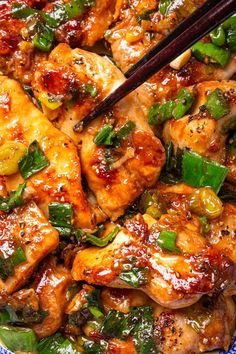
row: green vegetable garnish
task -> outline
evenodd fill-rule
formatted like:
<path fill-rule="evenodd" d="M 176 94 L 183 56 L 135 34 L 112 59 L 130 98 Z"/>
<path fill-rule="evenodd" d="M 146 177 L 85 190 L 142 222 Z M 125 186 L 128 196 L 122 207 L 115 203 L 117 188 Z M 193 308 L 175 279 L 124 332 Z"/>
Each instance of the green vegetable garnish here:
<path fill-rule="evenodd" d="M 0 277 L 4 280 L 6 280 L 8 277 L 9 276 L 14 274 L 14 268 L 21 263 L 25 261 L 26 261 L 26 257 L 24 251 L 21 247 L 17 247 L 12 255 L 7 258 L 5 258 L 2 256 L 0 256 Z"/>
<path fill-rule="evenodd" d="M 213 118 L 217 120 L 228 114 L 230 111 L 230 109 L 225 98 L 223 93 L 221 89 L 217 88 L 212 92 L 211 92 L 207 98 L 207 102 L 205 106 L 212 116 Z"/>
<path fill-rule="evenodd" d="M 103 126 L 100 130 L 96 135 L 93 141 L 98 146 L 103 145 L 106 140 L 109 136 L 113 130 L 113 126 L 109 124 Z"/>
<path fill-rule="evenodd" d="M 150 15 L 156 11 L 154 10 L 148 10 L 146 11 L 145 11 L 137 16 L 137 21 L 140 25 L 141 23 L 142 20 L 149 21 L 151 20 Z"/>
<path fill-rule="evenodd" d="M 23 19 L 28 18 L 28 17 L 37 13 L 37 10 L 31 8 L 26 6 L 25 4 L 15 3 L 13 3 L 12 6 L 12 17 L 18 19 Z"/>
<path fill-rule="evenodd" d="M 25 156 L 23 156 L 19 162 L 19 167 L 21 174 L 24 179 L 26 179 L 30 177 L 38 172 L 42 170 L 50 164 L 48 159 L 40 148 L 39 143 L 35 140 L 29 145 L 27 153 Z"/>
<path fill-rule="evenodd" d="M 221 24 L 220 26 L 213 30 L 210 34 L 210 36 L 212 43 L 218 46 L 222 46 L 224 45 L 226 41 L 226 37 L 224 29 Z"/>
<path fill-rule="evenodd" d="M 54 227 L 58 230 L 59 234 L 65 236 L 69 236 L 71 233 L 72 229 L 72 225 L 73 209 L 71 204 L 67 203 L 61 203 L 53 202 L 48 204 L 49 214 L 49 220 L 53 227 Z"/>
<path fill-rule="evenodd" d="M 170 6 L 173 2 L 173 0 L 160 0 L 159 5 L 159 10 L 162 15 L 166 15 L 168 12 Z"/>
<path fill-rule="evenodd" d="M 119 278 L 124 281 L 130 285 L 135 288 L 145 285 L 147 283 L 148 277 L 149 267 L 139 268 L 134 267 L 131 271 L 128 271 L 120 273 Z"/>
<path fill-rule="evenodd" d="M 234 15 L 233 15 L 222 24 L 224 25 L 222 25 L 226 33 L 226 40 L 228 47 L 229 45 L 230 50 L 235 51 L 236 49 L 236 16 Z"/>
<path fill-rule="evenodd" d="M 83 354 L 105 354 L 107 351 L 108 347 L 108 343 L 103 340 L 100 340 L 99 343 L 91 341 L 86 341 L 83 346 Z"/>
<path fill-rule="evenodd" d="M 74 346 L 74 345 L 69 339 L 65 339 L 61 334 L 57 333 L 55 335 L 45 338 L 38 343 L 37 353 L 40 354 L 76 354 L 78 353 Z"/>
<path fill-rule="evenodd" d="M 183 157 L 182 164 L 182 168 L 183 182 L 194 187 L 210 187 L 217 193 L 218 193 L 226 177 L 228 172 L 228 168 L 215 162 L 201 156 L 194 152 L 190 151 L 185 151 Z"/>
<path fill-rule="evenodd" d="M 54 41 L 54 33 L 51 28 L 47 26 L 42 23 L 38 23 L 36 26 L 36 33 L 33 38 L 32 41 L 32 42 L 37 49 L 44 52 L 49 52 L 52 48 Z"/>
<path fill-rule="evenodd" d="M 3 343 L 10 351 L 15 352 L 37 352 L 37 341 L 36 336 L 33 330 L 28 328 L 22 328 L 10 326 L 2 325 L 0 327 L 0 339 Z"/>
<path fill-rule="evenodd" d="M 192 106 L 194 102 L 194 97 L 190 91 L 188 89 L 184 88 L 182 89 L 181 89 L 177 97 L 176 101 L 176 105 L 174 109 L 173 110 L 173 116 L 175 119 L 179 119 L 183 117 L 189 110 Z"/>
<path fill-rule="evenodd" d="M 11 193 L 9 197 L 0 197 L 0 210 L 1 210 L 8 213 L 9 212 L 13 209 L 22 205 L 23 205 L 24 202 L 23 197 L 23 193 L 26 186 L 26 183 L 24 183 L 19 185 L 17 191 Z"/>
<path fill-rule="evenodd" d="M 89 95 L 94 98 L 98 93 L 97 87 L 93 84 L 86 84 L 85 87 L 85 91 L 87 94 L 91 94 Z"/>
<path fill-rule="evenodd" d="M 193 55 L 195 56 L 197 60 L 204 61 L 205 57 L 208 57 L 223 67 L 227 64 L 230 57 L 230 52 L 226 49 L 219 47 L 212 43 L 208 43 L 198 42 L 193 45 L 192 50 Z"/>
<path fill-rule="evenodd" d="M 170 251 L 171 252 L 178 253 L 182 252 L 176 247 L 176 241 L 177 235 L 176 233 L 172 231 L 162 230 L 159 235 L 158 239 L 156 241 L 157 244 L 161 249 Z"/>
<path fill-rule="evenodd" d="M 211 230 L 211 225 L 209 223 L 207 218 L 203 216 L 198 218 L 200 219 L 199 220 L 201 224 L 201 233 L 205 235 L 206 234 Z"/>
<path fill-rule="evenodd" d="M 112 125 L 108 124 L 102 127 L 93 140 L 95 144 L 99 146 L 104 145 L 106 146 L 117 147 L 121 145 L 123 139 L 127 137 L 131 132 L 134 129 L 135 125 L 132 121 L 129 121 L 123 125 L 118 131 L 115 131 L 112 126 Z"/>
<path fill-rule="evenodd" d="M 119 231 L 119 227 L 117 225 L 108 235 L 103 238 L 100 238 L 92 234 L 84 232 L 84 231 L 79 229 L 75 231 L 75 234 L 79 242 L 88 242 L 95 246 L 100 247 L 104 247 L 108 245 L 108 243 L 112 241 L 115 237 Z"/>

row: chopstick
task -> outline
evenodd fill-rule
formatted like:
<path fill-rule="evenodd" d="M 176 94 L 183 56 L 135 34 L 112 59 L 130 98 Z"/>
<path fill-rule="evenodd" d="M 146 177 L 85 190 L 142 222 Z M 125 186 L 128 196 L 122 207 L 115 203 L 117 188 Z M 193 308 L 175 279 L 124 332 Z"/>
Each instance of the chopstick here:
<path fill-rule="evenodd" d="M 184 29 L 182 33 L 177 32 L 178 35 L 170 40 L 166 40 L 167 44 L 158 52 L 140 67 L 136 68 L 133 74 L 122 84 L 101 102 L 97 105 L 93 111 L 82 120 L 75 125 L 74 131 L 80 131 L 91 122 L 109 109 L 113 105 L 119 101 L 146 81 L 154 74 L 181 54 L 189 48 L 206 34 L 216 27 L 226 19 L 235 13 L 235 0 L 222 0 L 218 1 L 212 6 L 213 1 L 208 2 L 211 6 L 206 11 L 204 15 L 202 15 L 202 10 L 197 10 L 199 15 L 193 15 L 193 21 L 190 26 L 190 19 L 188 18 L 182 22 L 180 26 Z"/>

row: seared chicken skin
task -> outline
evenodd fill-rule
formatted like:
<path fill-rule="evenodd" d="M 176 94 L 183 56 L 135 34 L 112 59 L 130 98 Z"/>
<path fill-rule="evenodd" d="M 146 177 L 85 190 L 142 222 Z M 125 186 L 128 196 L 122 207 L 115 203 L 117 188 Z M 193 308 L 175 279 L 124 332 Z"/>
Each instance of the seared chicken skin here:
<path fill-rule="evenodd" d="M 165 160 L 164 150 L 159 140 L 155 137 L 146 121 L 138 99 L 135 93 L 131 94 L 115 106 L 110 114 L 99 119 L 94 122 L 80 134 L 73 133 L 73 125 L 79 121 L 101 98 L 107 95 L 124 80 L 123 75 L 111 62 L 94 54 L 77 49 L 72 50 L 66 45 L 60 44 L 51 54 L 48 62 L 41 63 L 36 72 L 33 87 L 36 97 L 40 98 L 43 92 L 48 97 L 54 96 L 62 98 L 63 108 L 60 107 L 58 125 L 62 131 L 68 134 L 74 141 L 81 142 L 80 156 L 83 173 L 87 180 L 89 187 L 95 195 L 98 203 L 102 210 L 113 220 L 117 219 L 124 211 L 142 192 L 145 188 L 154 184 L 158 177 Z M 128 122 L 133 122 L 134 128 L 117 148 L 95 145 L 94 140 L 95 136 L 106 123 L 113 124 L 115 132 Z M 83 93 L 83 88 L 86 84 L 95 85 L 97 92 L 95 99 Z M 77 100 L 72 108 L 68 107 L 68 101 L 74 88 L 77 92 Z"/>
<path fill-rule="evenodd" d="M 80 161 L 77 152 L 77 148 L 67 136 L 55 128 L 39 110 L 32 103 L 17 82 L 2 76 L 0 79 L 0 128 L 1 144 L 7 141 L 19 141 L 27 146 L 34 141 L 37 140 L 50 163 L 48 167 L 29 178 L 27 184 L 33 188 L 34 192 L 34 197 L 38 204 L 48 216 L 48 203 L 53 202 L 72 203 L 74 210 L 75 225 L 79 227 L 91 227 L 92 223 L 92 216 L 81 185 L 81 180 Z M 11 176 L 6 176 L 6 182 L 10 190 L 16 190 L 20 180 L 16 175 Z"/>
<path fill-rule="evenodd" d="M 236 81 L 223 81 L 219 82 L 215 81 L 200 83 L 192 88 L 196 100 L 193 109 L 189 114 L 178 120 L 172 119 L 166 122 L 163 131 L 163 138 L 166 143 L 172 142 L 176 152 L 177 148 L 182 150 L 187 148 L 201 155 L 209 158 L 220 163 L 225 164 L 226 160 L 226 141 L 228 134 L 229 128 L 233 128 L 232 124 L 236 113 Z M 218 120 L 215 119 L 206 111 L 200 109 L 207 101 L 207 96 L 217 88 L 221 89 L 225 96 L 229 107 L 229 113 Z M 232 163 L 229 168 L 234 168 L 234 164 Z"/>
<path fill-rule="evenodd" d="M 145 279 L 141 279 L 136 286 L 146 293 L 155 301 L 163 306 L 171 308 L 178 308 L 185 307 L 194 303 L 204 294 L 218 293 L 227 288 L 235 292 L 235 265 L 227 256 L 231 257 L 226 250 L 225 255 L 222 248 L 220 252 L 212 244 L 212 247 L 203 234 L 199 218 L 189 210 L 187 195 L 193 192 L 194 188 L 181 186 L 176 191 L 170 187 L 161 186 L 157 188 L 161 200 L 166 206 L 167 212 L 162 214 L 158 221 L 146 214 L 143 216 L 139 214 L 132 219 L 126 221 L 124 230 L 120 231 L 113 242 L 103 249 L 93 247 L 83 250 L 76 255 L 72 270 L 72 275 L 75 280 L 82 280 L 92 284 L 121 288 L 128 288 L 132 287 L 129 282 L 125 282 L 122 274 L 134 267 L 147 272 Z M 176 233 L 176 240 L 177 252 L 169 252 L 160 248 L 156 243 L 162 229 Z"/>
<path fill-rule="evenodd" d="M 166 309 L 152 301 L 145 295 L 139 291 L 135 290 L 115 289 L 104 288 L 101 293 L 102 304 L 106 312 L 112 309 L 126 313 L 128 313 L 131 306 L 152 306 L 154 313 L 154 330 L 155 340 L 158 348 L 158 352 L 168 354 L 176 353 L 181 354 L 200 353 L 220 348 L 227 350 L 230 344 L 235 325 L 236 316 L 235 305 L 232 298 L 221 296 L 212 298 L 205 296 L 197 303 L 185 309 L 174 310 Z M 122 342 L 116 339 L 110 339 L 108 353 L 113 353 L 113 347 L 118 349 L 123 343 L 124 349 L 121 353 L 136 353 L 135 347 L 132 341 Z"/>
<path fill-rule="evenodd" d="M 16 209 L 8 215 L 3 212 L 2 213 L 0 221 L 0 248 L 1 258 L 7 259 L 13 255 L 15 250 L 19 247 L 21 247 L 25 254 L 26 260 L 14 267 L 14 274 L 8 277 L 4 280 L 0 279 L 0 292 L 12 293 L 24 285 L 40 262 L 44 257 L 57 248 L 59 240 L 58 233 L 50 224 L 34 202 L 30 202 L 24 206 Z"/>

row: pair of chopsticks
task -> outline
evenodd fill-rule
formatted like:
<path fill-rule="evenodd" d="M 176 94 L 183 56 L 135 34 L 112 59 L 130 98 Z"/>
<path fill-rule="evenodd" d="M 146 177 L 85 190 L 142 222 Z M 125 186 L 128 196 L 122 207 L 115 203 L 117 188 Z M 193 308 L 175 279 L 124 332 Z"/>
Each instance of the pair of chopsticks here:
<path fill-rule="evenodd" d="M 91 122 L 105 112 L 112 106 L 146 81 L 154 74 L 172 61 L 189 48 L 196 42 L 212 30 L 229 17 L 236 12 L 236 0 L 208 0 L 191 15 L 187 18 L 173 31 L 163 40 L 159 43 L 130 69 L 125 75 L 128 79 L 96 106 L 94 110 L 81 121 L 75 125 L 74 130 L 76 131 L 80 131 Z"/>

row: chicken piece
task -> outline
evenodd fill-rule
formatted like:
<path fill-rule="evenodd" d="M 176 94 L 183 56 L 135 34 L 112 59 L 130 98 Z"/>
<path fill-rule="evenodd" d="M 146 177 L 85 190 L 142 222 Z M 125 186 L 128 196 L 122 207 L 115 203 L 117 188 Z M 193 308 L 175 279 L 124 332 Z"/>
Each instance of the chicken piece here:
<path fill-rule="evenodd" d="M 12 213 L 1 215 L 0 224 L 0 248 L 1 258 L 7 259 L 13 255 L 16 248 L 21 247 L 25 254 L 26 260 L 14 267 L 14 274 L 6 278 L 6 280 L 0 280 L 0 291 L 3 292 L 12 293 L 24 285 L 31 275 L 41 260 L 56 248 L 58 245 L 59 240 L 57 231 L 51 226 L 34 202 L 31 202 L 26 205 L 15 209 Z M 5 268 L 4 264 L 0 266 Z"/>
<path fill-rule="evenodd" d="M 73 278 L 78 281 L 85 281 L 90 284 L 101 285 L 118 288 L 129 288 L 136 287 L 148 294 L 152 299 L 163 306 L 170 308 L 179 308 L 188 306 L 198 301 L 203 294 L 217 294 L 228 288 L 235 293 L 235 281 L 236 277 L 235 266 L 229 258 L 214 247 L 209 245 L 206 239 L 201 233 L 201 226 L 198 217 L 189 212 L 187 199 L 185 194 L 163 192 L 160 188 L 160 196 L 167 206 L 168 214 L 163 214 L 158 221 L 147 215 L 142 216 L 138 214 L 132 219 L 127 220 L 125 224 L 126 228 L 119 232 L 114 241 L 104 248 L 93 247 L 79 251 L 73 263 L 72 274 Z M 175 232 L 177 236 L 176 241 L 177 251 L 169 252 L 159 247 L 156 241 L 162 230 Z M 130 282 L 123 279 L 126 272 L 131 276 L 134 269 L 134 278 L 137 282 Z"/>
<path fill-rule="evenodd" d="M 100 100 L 109 93 L 124 80 L 123 74 L 109 61 L 95 54 L 83 51 L 79 49 L 72 50 L 66 45 L 60 44 L 51 54 L 48 62 L 42 63 L 36 72 L 33 87 L 36 96 L 40 97 L 43 91 L 48 97 L 55 95 L 63 97 L 63 100 L 67 100 L 71 91 L 77 89 L 78 98 L 73 108 L 68 108 L 68 100 L 60 110 L 58 126 L 76 142 L 82 141 L 80 152 L 82 171 L 87 180 L 89 187 L 95 195 L 98 203 L 105 214 L 114 220 L 118 218 L 132 201 L 138 197 L 146 187 L 155 184 L 165 160 L 164 150 L 159 140 L 155 137 L 146 121 L 135 93 L 131 94 L 116 105 L 110 114 L 111 118 L 104 116 L 90 124 L 80 135 L 73 132 L 73 126 Z M 120 147 L 116 148 L 95 145 L 93 139 L 106 122 L 115 125 L 116 130 L 129 121 L 134 122 L 135 127 L 127 138 L 123 140 Z M 96 98 L 86 97 L 82 89 L 86 83 L 95 86 L 97 90 Z"/>
<path fill-rule="evenodd" d="M 197 303 L 187 308 L 175 310 L 166 309 L 157 304 L 141 292 L 136 290 L 115 289 L 103 288 L 101 295 L 101 299 L 106 312 L 113 309 L 127 314 L 132 306 L 152 306 L 154 314 L 154 330 L 155 340 L 158 348 L 158 352 L 168 354 L 176 353 L 179 354 L 200 353 L 217 349 L 221 349 L 228 350 L 234 329 L 236 316 L 235 305 L 231 297 L 220 296 L 211 298 L 212 297 L 205 296 Z M 112 338 L 109 342 L 109 350 L 114 347 L 119 348 L 120 341 Z M 130 349 L 132 342 L 123 342 L 123 346 Z M 135 353 L 134 344 L 131 353 Z M 108 354 L 114 352 L 108 350 Z"/>
<path fill-rule="evenodd" d="M 106 38 L 110 44 L 115 61 L 124 73 L 151 49 L 155 44 L 161 40 L 171 32 L 182 19 L 188 16 L 200 5 L 205 1 L 203 0 L 196 0 L 192 1 L 186 0 L 182 2 L 174 1 L 168 14 L 164 16 L 160 14 L 158 1 L 154 0 L 132 0 L 128 2 L 117 2 L 115 15 L 115 19 L 117 22 L 106 34 Z"/>
<path fill-rule="evenodd" d="M 91 1 L 89 7 L 85 6 L 81 14 L 68 20 L 63 12 L 63 6 L 71 2 L 71 0 L 57 0 L 53 1 L 35 0 L 2 0 L 0 4 L 0 69 L 4 74 L 12 77 L 26 84 L 31 84 L 35 64 L 46 59 L 47 55 L 46 53 L 35 48 L 32 39 L 37 31 L 38 23 L 45 24 L 45 17 L 38 15 L 29 16 L 24 19 L 13 18 L 12 13 L 12 4 L 23 4 L 34 9 L 40 9 L 54 18 L 57 23 L 53 26 L 52 35 L 55 39 L 54 42 L 66 42 L 73 46 L 83 45 L 84 46 L 93 46 L 93 44 L 103 38 L 104 33 L 112 22 L 115 4 L 115 0 L 109 1 L 107 0 Z"/>
<path fill-rule="evenodd" d="M 194 86 L 193 90 L 196 100 L 193 110 L 191 113 L 178 120 L 172 119 L 166 122 L 163 132 L 163 138 L 166 143 L 172 142 L 175 150 L 188 148 L 201 155 L 223 164 L 225 163 L 226 155 L 226 142 L 228 130 L 228 126 L 232 127 L 231 122 L 236 113 L 236 81 L 226 81 L 218 82 L 213 81 L 211 82 L 205 82 Z M 199 108 L 207 102 L 207 95 L 215 90 L 217 88 L 221 89 L 226 97 L 230 112 L 219 120 L 214 119 L 207 111 L 200 110 Z"/>
<path fill-rule="evenodd" d="M 62 323 L 64 311 L 69 301 L 68 296 L 68 287 L 74 283 L 69 271 L 65 267 L 61 265 L 57 265 L 55 259 L 51 257 L 45 262 L 43 266 L 39 272 L 36 276 L 34 283 L 34 288 L 39 298 L 39 303 L 42 309 L 48 313 L 44 320 L 40 323 L 33 326 L 33 328 L 38 337 L 41 338 L 49 336 L 55 333 L 60 327 Z"/>
<path fill-rule="evenodd" d="M 92 218 L 90 210 L 81 185 L 81 178 L 80 161 L 77 153 L 77 149 L 71 140 L 65 135 L 54 127 L 47 119 L 33 104 L 24 93 L 20 86 L 17 82 L 4 77 L 0 77 L 0 128 L 1 144 L 10 140 L 22 142 L 27 146 L 34 141 L 37 140 L 40 146 L 50 162 L 50 165 L 46 168 L 32 176 L 27 181 L 27 185 L 34 188 L 35 192 L 35 199 L 46 215 L 48 214 L 48 202 L 54 202 L 71 203 L 74 209 L 75 225 L 79 227 L 90 227 Z M 17 175 L 6 177 L 6 182 L 11 188 L 16 190 L 18 186 L 18 180 Z"/>
<path fill-rule="evenodd" d="M 222 214 L 219 218 L 215 219 L 211 222 L 211 229 L 207 236 L 208 241 L 221 252 L 226 255 L 236 263 L 236 204 L 224 204 L 224 209 Z"/>

